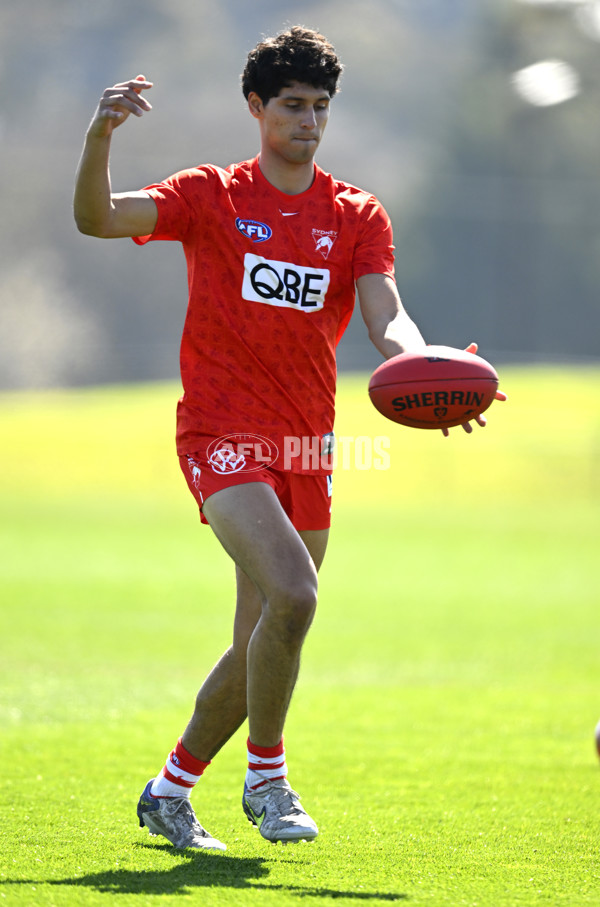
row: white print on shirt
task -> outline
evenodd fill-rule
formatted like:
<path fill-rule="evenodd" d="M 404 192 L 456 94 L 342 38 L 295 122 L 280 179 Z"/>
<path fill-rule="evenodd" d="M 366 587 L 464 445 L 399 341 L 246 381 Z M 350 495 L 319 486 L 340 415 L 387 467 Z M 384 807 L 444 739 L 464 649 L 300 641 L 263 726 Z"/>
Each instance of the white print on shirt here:
<path fill-rule="evenodd" d="M 259 302 L 279 307 L 286 307 L 310 313 L 323 309 L 330 280 L 330 270 L 324 269 L 303 267 L 292 263 L 268 259 L 251 253 L 246 253 L 244 260 L 244 275 L 242 289 L 242 297 L 249 301 Z"/>
<path fill-rule="evenodd" d="M 315 242 L 315 247 L 316 251 L 320 251 L 323 257 L 327 259 L 337 237 L 337 231 L 324 231 L 312 228 L 312 235 Z"/>

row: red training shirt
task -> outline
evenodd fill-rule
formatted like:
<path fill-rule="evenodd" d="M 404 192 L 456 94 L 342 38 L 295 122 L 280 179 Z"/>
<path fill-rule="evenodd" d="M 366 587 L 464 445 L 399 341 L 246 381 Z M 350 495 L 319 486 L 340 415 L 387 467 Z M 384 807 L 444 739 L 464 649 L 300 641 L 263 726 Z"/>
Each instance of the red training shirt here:
<path fill-rule="evenodd" d="M 283 194 L 265 179 L 256 158 L 224 169 L 211 165 L 185 170 L 144 189 L 157 202 L 158 220 L 153 235 L 133 238 L 139 245 L 151 240 L 174 240 L 182 242 L 188 266 L 189 302 L 182 338 L 180 362 L 184 394 L 178 405 L 177 453 L 194 454 L 208 435 L 217 438 L 232 433 L 255 433 L 270 439 L 281 451 L 285 436 L 320 438 L 333 430 L 336 375 L 335 348 L 351 318 L 355 297 L 355 280 L 368 273 L 394 275 L 392 233 L 389 217 L 373 195 L 335 179 L 315 165 L 315 177 L 310 189 L 298 195 Z M 291 469 L 298 472 L 328 472 L 322 467 L 306 469 L 299 461 Z"/>

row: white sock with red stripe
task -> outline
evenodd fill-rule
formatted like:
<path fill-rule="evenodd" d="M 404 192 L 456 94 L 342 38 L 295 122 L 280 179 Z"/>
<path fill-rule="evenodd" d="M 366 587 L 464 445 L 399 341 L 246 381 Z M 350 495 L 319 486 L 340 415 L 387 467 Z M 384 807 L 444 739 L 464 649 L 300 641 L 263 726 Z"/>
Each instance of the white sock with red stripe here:
<path fill-rule="evenodd" d="M 260 747 L 253 744 L 248 737 L 247 744 L 248 768 L 246 779 L 246 785 L 251 790 L 257 790 L 270 781 L 281 778 L 287 778 L 287 769 L 283 739 L 274 747 Z"/>
<path fill-rule="evenodd" d="M 162 771 L 154 781 L 150 791 L 151 795 L 155 797 L 180 797 L 189 798 L 194 787 L 210 762 L 204 762 L 191 755 L 185 748 L 179 738 L 177 745 L 171 752 Z"/>

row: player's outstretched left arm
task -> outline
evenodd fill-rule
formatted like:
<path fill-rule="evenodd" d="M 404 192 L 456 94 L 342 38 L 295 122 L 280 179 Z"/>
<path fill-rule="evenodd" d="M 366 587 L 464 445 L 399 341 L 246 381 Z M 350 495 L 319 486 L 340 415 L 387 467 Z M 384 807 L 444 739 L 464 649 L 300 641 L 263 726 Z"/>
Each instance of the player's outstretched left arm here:
<path fill-rule="evenodd" d="M 382 355 L 387 359 L 405 352 L 425 349 L 426 344 L 418 328 L 404 308 L 400 299 L 395 281 L 391 277 L 381 274 L 370 274 L 357 279 L 357 287 L 362 316 L 367 327 L 370 339 Z M 481 413 L 473 420 L 483 428 L 488 422 Z M 475 354 L 478 348 L 477 343 L 471 343 L 465 350 Z M 507 400 L 507 394 L 497 390 L 496 399 L 502 401 Z M 472 433 L 473 427 L 470 422 L 461 425 L 465 432 Z M 449 429 L 442 429 L 444 436 L 449 436 Z"/>

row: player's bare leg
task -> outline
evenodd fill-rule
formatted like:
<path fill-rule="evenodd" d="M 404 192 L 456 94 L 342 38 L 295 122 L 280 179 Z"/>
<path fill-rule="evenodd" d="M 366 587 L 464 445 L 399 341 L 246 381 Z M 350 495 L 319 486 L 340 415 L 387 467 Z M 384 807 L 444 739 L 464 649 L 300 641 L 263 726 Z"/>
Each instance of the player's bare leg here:
<path fill-rule="evenodd" d="M 247 652 L 250 640 L 262 613 L 263 597 L 254 582 L 236 565 L 236 579 L 237 597 L 232 646 L 227 650 L 208 676 L 198 693 L 194 713 L 182 737 L 183 746 L 196 757 L 209 762 L 241 725 L 247 716 Z M 321 567 L 327 544 L 328 530 L 318 531 L 306 531 L 299 533 L 310 554 L 316 569 Z M 297 665 L 292 688 L 299 670 Z"/>
<path fill-rule="evenodd" d="M 281 738 L 286 715 L 298 671 L 301 647 L 315 611 L 317 594 L 317 569 L 306 544 L 289 521 L 270 486 L 263 483 L 252 483 L 225 489 L 211 496 L 205 503 L 204 512 L 218 538 L 248 579 L 252 581 L 262 601 L 261 613 L 247 644 L 247 699 L 250 737 L 258 746 L 273 747 Z M 327 535 L 325 531 L 304 534 L 319 564 L 324 554 Z"/>
<path fill-rule="evenodd" d="M 198 694 L 193 715 L 182 737 L 182 742 L 188 751 L 201 760 L 210 761 L 247 718 L 247 663 L 246 656 L 249 640 L 261 615 L 262 598 L 255 585 L 240 568 L 236 566 L 236 587 L 237 595 L 233 637 L 233 643 L 217 663 L 204 682 Z"/>
<path fill-rule="evenodd" d="M 272 842 L 315 838 L 318 833 L 317 826 L 301 806 L 298 796 L 288 783 L 282 736 L 289 703 L 298 674 L 301 648 L 315 611 L 317 591 L 317 569 L 306 545 L 312 546 L 318 564 L 324 556 L 328 531 L 314 532 L 304 542 L 286 516 L 270 486 L 253 483 L 217 492 L 205 503 L 204 512 L 221 543 L 256 587 L 262 600 L 262 611 L 247 646 L 247 694 L 249 729 L 249 764 L 242 803 L 246 815 L 266 839 Z"/>

